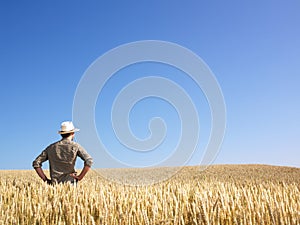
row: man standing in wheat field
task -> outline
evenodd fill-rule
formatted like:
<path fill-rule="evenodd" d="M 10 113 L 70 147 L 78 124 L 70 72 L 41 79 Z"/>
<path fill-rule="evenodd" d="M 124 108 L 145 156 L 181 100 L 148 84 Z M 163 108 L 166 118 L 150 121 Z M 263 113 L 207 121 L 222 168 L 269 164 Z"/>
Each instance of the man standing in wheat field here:
<path fill-rule="evenodd" d="M 89 170 L 93 162 L 92 158 L 83 147 L 74 141 L 75 132 L 79 131 L 79 129 L 75 128 L 71 121 L 66 121 L 61 124 L 61 129 L 57 132 L 61 135 L 62 139 L 48 146 L 33 162 L 33 166 L 35 170 L 41 179 L 49 184 L 62 183 L 68 182 L 75 183 L 81 180 L 86 174 Z M 84 162 L 84 167 L 79 175 L 76 174 L 75 167 L 74 169 L 77 156 L 81 158 Z M 42 163 L 49 160 L 50 174 L 51 180 L 46 176 L 42 168 Z"/>

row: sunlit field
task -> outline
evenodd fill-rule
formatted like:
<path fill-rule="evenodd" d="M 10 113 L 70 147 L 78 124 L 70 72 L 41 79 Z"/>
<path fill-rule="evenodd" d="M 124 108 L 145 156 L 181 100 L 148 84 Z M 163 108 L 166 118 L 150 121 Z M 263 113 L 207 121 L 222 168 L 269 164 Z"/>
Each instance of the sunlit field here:
<path fill-rule="evenodd" d="M 138 179 L 153 179 L 157 176 L 162 176 L 165 171 L 173 168 L 145 169 L 121 169 L 97 171 L 93 170 L 76 186 L 69 184 L 50 186 L 42 182 L 33 171 L 0 171 L 0 224 L 49 224 L 53 225 L 64 224 L 150 224 L 258 224 L 300 224 L 300 168 L 280 167 L 260 165 L 216 165 L 202 171 L 200 167 L 184 167 L 170 179 L 150 185 L 135 185 Z M 114 176 L 110 181 L 102 177 L 104 173 L 118 174 L 121 178 L 116 183 Z"/>

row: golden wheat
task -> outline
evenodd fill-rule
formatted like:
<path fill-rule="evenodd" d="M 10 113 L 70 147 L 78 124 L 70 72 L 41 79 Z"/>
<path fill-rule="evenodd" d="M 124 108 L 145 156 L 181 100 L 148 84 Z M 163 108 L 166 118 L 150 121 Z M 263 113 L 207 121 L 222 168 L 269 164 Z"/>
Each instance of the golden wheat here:
<path fill-rule="evenodd" d="M 184 167 L 172 178 L 156 184 L 135 186 L 122 184 L 104 179 L 99 171 L 92 170 L 77 186 L 69 184 L 62 184 L 50 186 L 40 181 L 34 171 L 0 171 L 0 224 L 68 224 L 143 224 L 147 225 L 158 224 L 296 224 L 300 224 L 300 169 L 296 168 L 255 165 L 222 165 L 209 167 L 206 171 L 201 171 L 200 167 Z M 114 170 L 113 173 L 121 175 L 126 183 L 135 181 L 139 177 L 153 179 L 156 175 L 160 177 L 165 170 L 160 168 L 151 170 L 133 169 Z"/>

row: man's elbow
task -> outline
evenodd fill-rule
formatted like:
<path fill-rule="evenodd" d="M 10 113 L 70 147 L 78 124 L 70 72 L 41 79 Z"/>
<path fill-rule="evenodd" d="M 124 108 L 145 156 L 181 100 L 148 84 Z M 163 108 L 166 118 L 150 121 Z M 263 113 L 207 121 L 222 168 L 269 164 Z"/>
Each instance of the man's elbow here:
<path fill-rule="evenodd" d="M 90 159 L 85 160 L 84 165 L 85 166 L 91 167 L 93 163 L 93 159 L 92 158 L 88 158 Z"/>
<path fill-rule="evenodd" d="M 41 166 L 41 164 L 35 161 L 33 161 L 32 166 L 34 169 L 42 167 Z"/>

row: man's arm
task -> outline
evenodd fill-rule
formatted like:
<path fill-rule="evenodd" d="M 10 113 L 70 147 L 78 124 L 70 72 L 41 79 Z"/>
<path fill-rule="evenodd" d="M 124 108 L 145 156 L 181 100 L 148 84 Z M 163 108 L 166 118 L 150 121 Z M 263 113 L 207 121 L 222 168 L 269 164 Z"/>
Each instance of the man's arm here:
<path fill-rule="evenodd" d="M 71 176 L 75 179 L 79 181 L 83 179 L 83 178 L 89 170 L 90 168 L 90 166 L 86 165 L 85 165 L 82 170 L 80 174 L 77 176 L 76 173 L 73 173 L 69 175 Z"/>
<path fill-rule="evenodd" d="M 88 154 L 84 148 L 77 143 L 76 143 L 78 147 L 78 151 L 77 154 L 84 162 L 84 166 L 80 174 L 77 177 L 76 173 L 70 174 L 71 176 L 79 181 L 83 179 L 83 178 L 89 170 L 91 167 L 93 163 L 93 161 L 92 157 Z"/>
<path fill-rule="evenodd" d="M 41 167 L 42 167 L 42 163 L 47 160 L 48 160 L 48 157 L 47 152 L 45 149 L 33 162 L 32 166 L 33 166 L 36 172 L 42 180 L 47 182 L 48 184 L 51 183 L 51 180 L 47 178 L 43 171 Z"/>

